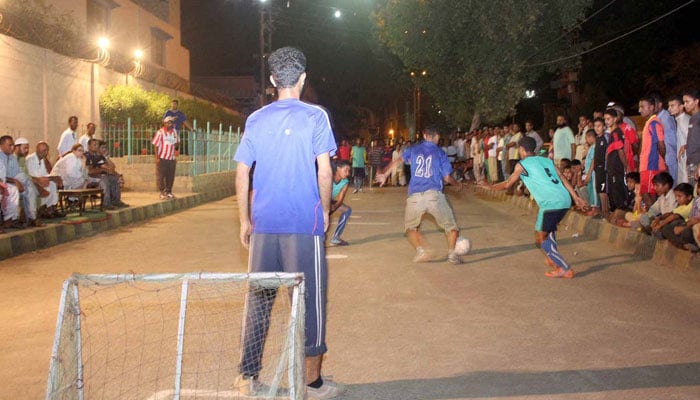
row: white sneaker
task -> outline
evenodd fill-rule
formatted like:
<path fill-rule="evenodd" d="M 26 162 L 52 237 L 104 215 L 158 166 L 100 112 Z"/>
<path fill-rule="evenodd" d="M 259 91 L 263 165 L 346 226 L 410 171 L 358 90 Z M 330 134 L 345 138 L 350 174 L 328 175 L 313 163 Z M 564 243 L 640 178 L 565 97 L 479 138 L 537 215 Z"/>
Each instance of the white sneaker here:
<path fill-rule="evenodd" d="M 313 388 L 309 386 L 306 386 L 307 396 L 308 400 L 322 400 L 335 398 L 345 392 L 346 388 L 343 384 L 336 382 L 332 381 L 332 377 L 323 377 L 323 385 L 319 388 Z"/>
<path fill-rule="evenodd" d="M 271 388 L 267 385 L 261 382 L 257 378 L 251 377 L 246 377 L 243 375 L 239 375 L 235 381 L 233 389 L 237 391 L 239 395 L 254 398 L 270 396 Z M 288 396 L 289 394 L 288 390 L 280 388 L 276 392 L 271 398 L 275 398 Z"/>
<path fill-rule="evenodd" d="M 417 263 L 421 262 L 425 262 L 429 259 L 428 255 L 423 248 L 418 248 L 414 257 L 413 262 Z"/>
<path fill-rule="evenodd" d="M 447 261 L 452 264 L 461 264 L 462 262 L 460 256 L 453 252 L 449 252 L 451 253 L 448 253 Z"/>

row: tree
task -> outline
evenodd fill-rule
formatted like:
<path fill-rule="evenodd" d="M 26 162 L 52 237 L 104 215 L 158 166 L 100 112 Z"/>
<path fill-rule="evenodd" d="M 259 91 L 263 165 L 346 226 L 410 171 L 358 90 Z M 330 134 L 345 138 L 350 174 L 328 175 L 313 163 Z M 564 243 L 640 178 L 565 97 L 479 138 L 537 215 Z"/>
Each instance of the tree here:
<path fill-rule="evenodd" d="M 591 0 L 391 0 L 386 0 L 378 8 L 374 18 L 377 28 L 377 36 L 403 63 L 407 71 L 418 70 L 427 72 L 421 83 L 452 122 L 461 125 L 478 124 L 479 117 L 496 121 L 513 114 L 515 107 L 523 96 L 529 82 L 533 81 L 547 66 L 532 67 L 532 64 L 576 52 L 581 46 L 572 44 L 569 30 L 582 17 Z"/>

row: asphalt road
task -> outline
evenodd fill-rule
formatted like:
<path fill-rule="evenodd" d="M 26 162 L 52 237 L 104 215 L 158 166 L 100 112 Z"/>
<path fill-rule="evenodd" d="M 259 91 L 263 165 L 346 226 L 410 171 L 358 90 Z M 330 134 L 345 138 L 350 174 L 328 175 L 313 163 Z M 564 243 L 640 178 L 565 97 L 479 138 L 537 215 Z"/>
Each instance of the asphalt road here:
<path fill-rule="evenodd" d="M 700 283 L 696 278 L 633 258 L 605 244 L 585 238 L 563 226 L 559 234 L 560 250 L 578 273 L 574 280 L 546 279 L 543 258 L 533 244 L 534 216 L 470 194 L 450 195 L 462 233 L 472 239 L 473 249 L 461 266 L 447 264 L 444 236 L 429 219 L 424 224 L 428 246 L 435 258 L 432 263 L 412 264 L 413 251 L 402 234 L 405 188 L 384 188 L 349 196 L 353 214 L 344 236 L 352 246 L 328 248 L 330 276 L 328 352 L 323 371 L 348 385 L 347 399 L 700 399 Z M 0 399 L 43 399 L 62 281 L 72 273 L 139 273 L 204 271 L 245 272 L 247 255 L 238 242 L 237 207 L 232 197 L 170 216 L 0 262 Z"/>

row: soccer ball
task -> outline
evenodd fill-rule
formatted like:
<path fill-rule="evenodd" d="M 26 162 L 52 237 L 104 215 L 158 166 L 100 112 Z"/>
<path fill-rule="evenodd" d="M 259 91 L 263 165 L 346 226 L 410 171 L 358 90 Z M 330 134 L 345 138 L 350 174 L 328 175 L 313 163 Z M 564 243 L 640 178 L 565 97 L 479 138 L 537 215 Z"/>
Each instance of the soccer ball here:
<path fill-rule="evenodd" d="M 459 236 L 457 239 L 455 247 L 455 253 L 460 256 L 465 255 L 471 250 L 471 240 L 465 237 Z"/>

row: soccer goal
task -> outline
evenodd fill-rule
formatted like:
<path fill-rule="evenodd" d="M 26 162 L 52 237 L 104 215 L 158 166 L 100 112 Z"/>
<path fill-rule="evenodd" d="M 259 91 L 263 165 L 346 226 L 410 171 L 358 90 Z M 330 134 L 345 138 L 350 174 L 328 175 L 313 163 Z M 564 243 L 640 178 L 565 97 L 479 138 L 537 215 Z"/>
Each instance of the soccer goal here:
<path fill-rule="evenodd" d="M 186 274 L 120 275 L 74 275 L 65 281 L 61 296 L 48 380 L 46 399 L 132 399 L 137 400 L 271 398 L 304 399 L 304 283 L 302 274 L 278 273 L 234 274 L 212 273 Z M 257 397 L 245 396 L 235 384 L 240 373 L 244 347 L 257 349 L 258 381 L 264 384 L 265 392 Z M 251 304 L 259 304 L 261 297 L 267 305 L 264 310 Z M 247 324 L 258 326 L 253 336 Z"/>

